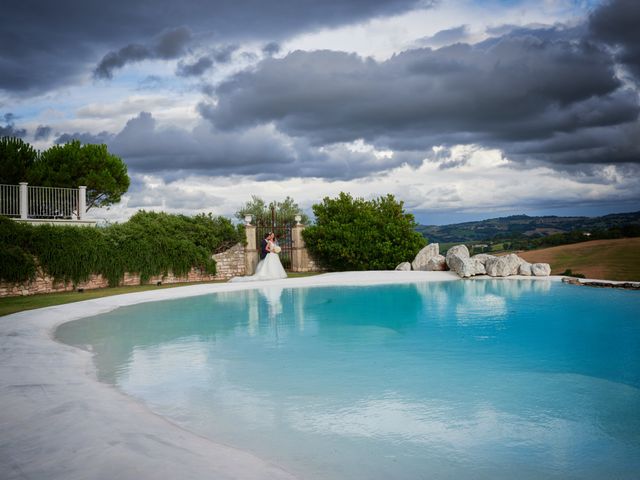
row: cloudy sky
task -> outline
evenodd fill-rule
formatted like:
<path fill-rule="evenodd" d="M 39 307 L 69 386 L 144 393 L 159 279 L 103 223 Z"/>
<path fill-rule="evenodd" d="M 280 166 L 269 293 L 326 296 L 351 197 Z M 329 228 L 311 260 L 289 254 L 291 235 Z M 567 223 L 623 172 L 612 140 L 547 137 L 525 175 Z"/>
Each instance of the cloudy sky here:
<path fill-rule="evenodd" d="M 122 204 L 94 214 L 97 218 L 124 219 L 140 208 L 192 213 L 206 211 L 229 216 L 254 194 L 273 201 L 290 195 L 306 209 L 323 197 L 346 191 L 366 199 L 390 192 L 400 198 L 422 224 L 439 224 L 513 214 L 593 215 L 640 210 L 640 1 L 632 0 L 250 0 L 60 1 L 26 0 L 4 4 L 0 24 L 0 135 L 17 135 L 41 149 L 76 138 L 89 143 L 105 143 L 128 164 L 132 185 Z"/>

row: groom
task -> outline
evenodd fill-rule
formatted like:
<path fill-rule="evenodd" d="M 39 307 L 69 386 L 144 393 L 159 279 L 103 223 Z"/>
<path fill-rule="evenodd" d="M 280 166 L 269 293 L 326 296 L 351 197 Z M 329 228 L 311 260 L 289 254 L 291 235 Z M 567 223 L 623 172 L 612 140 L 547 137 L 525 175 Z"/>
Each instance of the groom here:
<path fill-rule="evenodd" d="M 263 239 L 261 242 L 261 246 L 260 259 L 263 260 L 266 256 L 268 252 L 267 250 L 268 240 L 271 234 L 271 232 L 265 234 Z"/>

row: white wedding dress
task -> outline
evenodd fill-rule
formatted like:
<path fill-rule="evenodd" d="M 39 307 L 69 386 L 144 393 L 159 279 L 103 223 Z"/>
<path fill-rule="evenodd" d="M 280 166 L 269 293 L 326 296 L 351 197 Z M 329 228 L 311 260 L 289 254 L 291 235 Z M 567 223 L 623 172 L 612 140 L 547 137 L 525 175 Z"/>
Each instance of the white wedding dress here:
<path fill-rule="evenodd" d="M 287 278 L 287 274 L 282 265 L 278 253 L 267 253 L 266 257 L 258 263 L 255 273 L 251 276 L 237 277 L 233 277 L 229 282 L 244 282 L 266 280 L 271 280 Z M 275 250 L 275 244 L 269 241 L 269 250 Z"/>

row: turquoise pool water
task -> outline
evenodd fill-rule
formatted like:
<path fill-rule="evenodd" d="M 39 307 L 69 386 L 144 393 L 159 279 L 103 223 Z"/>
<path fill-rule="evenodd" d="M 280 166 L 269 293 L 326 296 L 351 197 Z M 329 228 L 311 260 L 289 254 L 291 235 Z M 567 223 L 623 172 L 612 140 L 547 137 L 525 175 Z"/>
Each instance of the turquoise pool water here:
<path fill-rule="evenodd" d="M 137 305 L 62 325 L 55 334 L 61 341 L 94 351 L 99 378 L 149 405 L 152 410 L 199 434 L 255 453 L 306 479 L 604 479 L 637 479 L 640 471 L 640 292 L 591 289 L 543 281 L 466 281 L 387 286 L 289 289 L 273 288 L 210 295 Z"/>

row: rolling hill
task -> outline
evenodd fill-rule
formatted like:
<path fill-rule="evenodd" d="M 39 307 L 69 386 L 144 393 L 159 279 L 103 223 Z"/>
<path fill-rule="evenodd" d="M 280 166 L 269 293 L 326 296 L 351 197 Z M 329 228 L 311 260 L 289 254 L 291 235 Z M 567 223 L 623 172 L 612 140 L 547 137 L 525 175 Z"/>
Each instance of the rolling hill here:
<path fill-rule="evenodd" d="M 561 274 L 567 269 L 571 269 L 573 273 L 584 274 L 587 278 L 629 281 L 640 281 L 640 238 L 623 238 L 608 240 L 598 240 L 559 246 L 525 252 L 518 253 L 519 256 L 532 263 L 540 262 L 549 263 L 552 268 L 552 274 Z"/>
<path fill-rule="evenodd" d="M 435 226 L 421 225 L 416 229 L 421 233 L 432 243 L 470 242 L 494 239 L 502 239 L 515 238 L 523 236 L 536 237 L 545 236 L 557 233 L 564 233 L 576 230 L 582 230 L 587 232 L 591 230 L 600 230 L 627 225 L 640 225 L 640 211 L 636 212 L 614 214 L 598 217 L 574 217 L 517 215 L 456 224 Z"/>

